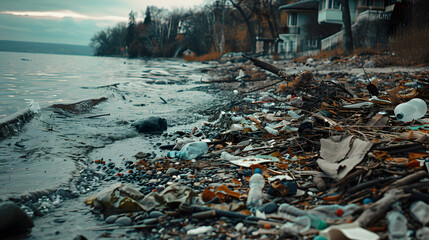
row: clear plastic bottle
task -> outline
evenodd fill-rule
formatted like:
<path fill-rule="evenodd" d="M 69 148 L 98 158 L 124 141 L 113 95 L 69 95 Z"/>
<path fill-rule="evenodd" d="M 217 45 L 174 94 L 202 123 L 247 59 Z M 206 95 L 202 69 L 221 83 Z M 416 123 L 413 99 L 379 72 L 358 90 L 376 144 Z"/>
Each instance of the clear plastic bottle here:
<path fill-rule="evenodd" d="M 318 206 L 308 211 L 308 213 L 315 215 L 316 215 L 320 218 L 325 219 L 338 219 L 350 215 L 357 210 L 362 208 L 362 207 L 355 204 L 344 205 L 344 206 L 336 204 L 331 204 L 333 205 L 324 205 Z"/>
<path fill-rule="evenodd" d="M 399 121 L 406 122 L 407 122 L 419 119 L 424 116 L 427 112 L 427 105 L 425 101 L 419 98 L 415 98 L 405 103 L 402 103 L 396 106 L 394 113 L 396 117 Z"/>
<path fill-rule="evenodd" d="M 429 222 L 429 205 L 422 201 L 416 201 L 411 204 L 410 209 L 411 215 L 421 223 L 424 225 L 428 224 Z"/>
<path fill-rule="evenodd" d="M 252 176 L 249 181 L 249 186 L 250 190 L 249 191 L 247 200 L 246 205 L 248 209 L 257 208 L 261 206 L 263 201 L 263 194 L 262 190 L 263 190 L 265 184 L 265 180 L 262 174 L 262 173 L 261 169 L 257 168 L 256 168 L 253 175 Z"/>
<path fill-rule="evenodd" d="M 281 232 L 287 234 L 297 235 L 308 230 L 311 226 L 311 219 L 307 216 L 299 216 L 301 217 L 297 217 L 294 222 L 288 222 L 284 224 L 280 227 Z"/>
<path fill-rule="evenodd" d="M 311 223 L 311 227 L 315 228 L 319 230 L 325 229 L 328 226 L 326 222 L 318 217 L 317 215 L 307 213 L 307 212 L 287 203 L 284 203 L 279 206 L 278 213 L 280 215 L 291 215 L 295 217 L 306 216 L 310 217 Z"/>
<path fill-rule="evenodd" d="M 397 210 L 394 210 L 390 212 L 386 216 L 388 227 L 389 240 L 406 240 L 408 239 L 407 235 L 408 235 L 407 223 L 407 219 L 406 218 L 401 212 Z"/>
<path fill-rule="evenodd" d="M 187 160 L 195 159 L 196 158 L 207 153 L 208 149 L 208 146 L 206 142 L 200 141 L 202 142 L 194 142 L 188 143 L 182 147 L 183 148 L 179 151 L 172 151 L 167 153 L 167 156 L 171 158 L 177 158 Z"/>

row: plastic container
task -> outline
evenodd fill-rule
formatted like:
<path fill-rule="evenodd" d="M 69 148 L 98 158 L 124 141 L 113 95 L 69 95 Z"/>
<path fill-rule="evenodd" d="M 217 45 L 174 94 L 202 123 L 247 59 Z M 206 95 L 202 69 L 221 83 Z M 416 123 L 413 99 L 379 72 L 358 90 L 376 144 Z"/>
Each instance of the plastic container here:
<path fill-rule="evenodd" d="M 295 217 L 306 216 L 310 218 L 311 222 L 311 227 L 320 230 L 325 229 L 328 225 L 325 221 L 321 219 L 316 215 L 307 213 L 307 212 L 287 203 L 284 203 L 279 206 L 278 213 L 280 215 L 287 215 L 285 216 L 291 215 Z"/>
<path fill-rule="evenodd" d="M 288 222 L 284 224 L 280 227 L 281 232 L 287 234 L 297 235 L 308 230 L 311 226 L 311 219 L 307 216 L 301 216 L 297 218 L 296 218 L 294 222 Z"/>
<path fill-rule="evenodd" d="M 390 212 L 389 212 L 386 217 L 388 228 L 389 240 L 406 240 L 408 239 L 407 235 L 408 235 L 407 223 L 407 219 L 406 218 L 400 211 L 395 210 Z"/>
<path fill-rule="evenodd" d="M 266 126 L 265 129 L 267 132 L 271 134 L 276 136 L 279 135 L 279 131 L 275 129 L 271 128 L 273 127 Z"/>
<path fill-rule="evenodd" d="M 347 216 L 352 215 L 352 213 L 359 209 L 363 208 L 362 207 L 355 204 L 344 205 L 344 206 L 336 204 L 331 204 L 333 205 L 322 205 L 314 208 L 308 211 L 308 213 L 315 215 L 322 219 L 338 219 Z"/>
<path fill-rule="evenodd" d="M 246 205 L 248 209 L 257 208 L 261 206 L 263 201 L 263 193 L 262 191 L 265 184 L 265 180 L 263 176 L 262 177 L 262 173 L 261 169 L 257 168 L 256 168 L 253 175 L 252 176 L 249 181 L 249 185 L 250 189 L 249 191 L 247 200 Z"/>
<path fill-rule="evenodd" d="M 179 151 L 172 151 L 167 153 L 168 158 L 177 158 L 187 160 L 189 160 L 197 158 L 200 156 L 205 154 L 208 150 L 208 146 L 206 142 L 194 142 L 188 143 L 182 147 L 183 148 Z"/>
<path fill-rule="evenodd" d="M 421 99 L 417 98 L 415 98 L 405 103 L 402 103 L 396 106 L 394 113 L 397 119 L 398 120 L 404 122 L 408 122 L 422 118 L 427 112 L 427 105 L 425 101 Z"/>
<path fill-rule="evenodd" d="M 422 201 L 416 201 L 418 202 L 413 202 L 410 207 L 410 211 L 412 216 L 417 220 L 424 225 L 428 224 L 429 222 L 429 205 Z"/>

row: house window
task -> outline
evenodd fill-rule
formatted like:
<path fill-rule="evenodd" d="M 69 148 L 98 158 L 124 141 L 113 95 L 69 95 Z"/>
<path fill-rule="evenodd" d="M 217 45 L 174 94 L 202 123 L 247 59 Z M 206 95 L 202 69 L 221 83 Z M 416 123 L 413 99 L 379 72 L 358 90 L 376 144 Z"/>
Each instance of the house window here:
<path fill-rule="evenodd" d="M 336 9 L 340 9 L 340 4 L 338 0 L 333 0 L 333 8 Z"/>
<path fill-rule="evenodd" d="M 317 48 L 318 46 L 317 42 L 318 43 L 317 39 L 311 39 L 313 40 L 308 40 L 308 47 L 311 48 Z"/>
<path fill-rule="evenodd" d="M 340 4 L 338 0 L 321 0 L 319 6 L 319 10 L 330 9 L 340 9 Z"/>
<path fill-rule="evenodd" d="M 326 1 L 327 0 L 321 0 L 319 4 L 319 10 L 321 10 L 325 9 Z"/>
<path fill-rule="evenodd" d="M 290 13 L 288 16 L 288 26 L 296 26 L 297 24 L 297 14 L 295 13 Z"/>
<path fill-rule="evenodd" d="M 359 2 L 361 7 L 378 7 L 376 8 L 384 7 L 384 0 L 362 0 L 360 1 Z"/>

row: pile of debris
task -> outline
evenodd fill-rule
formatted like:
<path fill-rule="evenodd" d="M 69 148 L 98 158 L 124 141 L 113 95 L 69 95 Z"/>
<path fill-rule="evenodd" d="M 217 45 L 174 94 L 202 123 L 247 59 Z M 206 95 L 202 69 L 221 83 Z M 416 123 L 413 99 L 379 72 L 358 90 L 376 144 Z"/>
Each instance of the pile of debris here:
<path fill-rule="evenodd" d="M 106 222 L 120 225 L 98 229 L 103 230 L 123 228 L 144 232 L 146 236 L 165 239 L 201 238 L 208 239 L 386 239 L 429 239 L 429 152 L 429 119 L 426 119 L 428 94 L 428 72 L 366 74 L 352 76 L 346 73 L 321 74 L 305 71 L 295 76 L 289 75 L 273 65 L 249 57 L 253 64 L 278 76 L 275 80 L 267 79 L 266 72 L 241 64 L 230 68 L 231 81 L 212 81 L 235 90 L 235 107 L 220 112 L 215 119 L 188 133 L 176 133 L 176 144 L 160 146 L 171 151 L 160 159 L 148 154 L 139 154 L 127 166 L 129 174 L 117 175 L 121 182 L 87 199 L 86 203 L 105 214 Z M 266 79 L 249 87 L 242 84 L 261 78 Z M 399 108 L 399 104 L 408 102 L 405 107 Z M 414 105 L 412 99 L 421 99 Z"/>

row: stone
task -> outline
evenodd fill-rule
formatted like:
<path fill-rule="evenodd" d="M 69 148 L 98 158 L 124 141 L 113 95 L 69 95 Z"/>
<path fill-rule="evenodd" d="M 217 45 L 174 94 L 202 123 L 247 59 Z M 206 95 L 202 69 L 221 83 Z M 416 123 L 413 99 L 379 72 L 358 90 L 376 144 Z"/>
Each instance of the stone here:
<path fill-rule="evenodd" d="M 152 211 L 152 213 L 151 211 L 149 215 L 150 217 L 151 218 L 157 218 L 165 215 L 165 214 L 159 211 Z"/>
<path fill-rule="evenodd" d="M 166 172 L 166 174 L 172 176 L 173 175 L 177 175 L 179 172 L 177 169 L 173 168 L 169 168 Z"/>
<path fill-rule="evenodd" d="M 166 130 L 167 130 L 167 122 L 165 118 L 155 117 L 149 117 L 149 118 L 141 120 L 132 124 L 137 130 L 138 132 L 142 133 L 146 133 L 159 134 Z"/>
<path fill-rule="evenodd" d="M 3 238 L 15 236 L 29 233 L 34 225 L 33 221 L 30 218 L 19 206 L 12 202 L 5 202 L 0 204 L 0 236 Z"/>
<path fill-rule="evenodd" d="M 124 216 L 122 217 L 118 217 L 120 218 L 116 219 L 115 224 L 121 226 L 128 226 L 132 225 L 132 221 L 131 218 Z"/>
<path fill-rule="evenodd" d="M 277 208 L 277 204 L 274 202 L 271 202 L 267 203 L 263 205 L 259 208 L 259 210 L 268 214 L 276 212 Z"/>
<path fill-rule="evenodd" d="M 110 216 L 105 219 L 105 221 L 107 224 L 111 224 L 115 223 L 115 222 L 118 218 L 118 216 L 116 215 L 112 215 Z"/>

